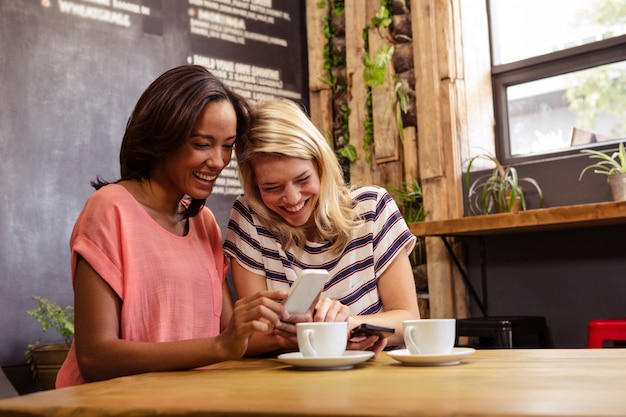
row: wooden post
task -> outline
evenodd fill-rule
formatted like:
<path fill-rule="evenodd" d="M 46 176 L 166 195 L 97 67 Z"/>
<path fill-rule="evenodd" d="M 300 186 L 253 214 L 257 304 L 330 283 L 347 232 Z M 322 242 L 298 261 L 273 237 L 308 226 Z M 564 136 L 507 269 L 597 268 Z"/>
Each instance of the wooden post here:
<path fill-rule="evenodd" d="M 367 90 L 363 75 L 364 65 L 362 59 L 365 52 L 362 34 L 367 24 L 367 10 L 361 0 L 345 0 L 344 6 L 346 34 L 346 66 L 348 85 L 348 104 L 351 111 L 349 117 L 348 124 L 350 136 L 350 144 L 356 147 L 357 155 L 356 161 L 351 164 L 350 171 L 351 183 L 354 185 L 373 184 L 371 164 L 366 161 L 363 149 L 363 139 L 365 131 L 364 124 L 367 111 L 366 100 Z"/>
<path fill-rule="evenodd" d="M 387 75 L 384 84 L 372 89 L 372 114 L 374 145 L 372 155 L 372 163 L 374 170 L 374 182 L 382 186 L 392 186 L 397 187 L 403 180 L 403 174 L 400 149 L 399 131 L 396 116 L 396 97 L 394 85 L 395 75 L 393 63 L 390 62 L 387 67 Z M 388 40 L 389 34 L 388 28 L 382 28 L 370 27 L 368 31 L 369 47 L 369 57 L 373 60 L 376 53 L 386 46 L 390 47 Z M 367 0 L 367 22 L 369 23 L 381 7 L 381 0 Z"/>
<path fill-rule="evenodd" d="M 408 180 L 419 179 L 418 147 L 416 127 L 404 127 L 403 142 L 403 151 L 404 173 L 404 178 Z"/>
<path fill-rule="evenodd" d="M 458 0 L 412 0 L 411 5 L 411 14 L 415 52 L 414 57 L 414 68 L 416 75 L 416 86 L 420 176 L 423 188 L 425 208 L 428 220 L 438 220 L 463 216 L 458 148 L 459 137 L 464 134 L 461 124 L 464 101 L 463 97 L 456 97 L 461 90 L 456 84 L 464 82 L 457 77 L 458 60 L 463 60 L 458 38 L 460 24 L 454 12 L 458 12 Z M 426 238 L 427 249 L 430 305 L 431 317 L 465 317 L 467 313 L 467 296 L 462 280 L 440 238 Z"/>
<path fill-rule="evenodd" d="M 332 91 L 329 85 L 324 82 L 326 75 L 326 71 L 324 68 L 324 47 L 327 41 L 324 35 L 322 25 L 322 17 L 328 13 L 327 6 L 323 7 L 319 7 L 317 0 L 307 0 L 306 4 L 307 22 L 315 22 L 318 24 L 307 24 L 308 62 L 309 75 L 310 107 L 311 118 L 313 122 L 328 139 L 332 145 L 332 138 L 333 120 L 332 111 Z"/>

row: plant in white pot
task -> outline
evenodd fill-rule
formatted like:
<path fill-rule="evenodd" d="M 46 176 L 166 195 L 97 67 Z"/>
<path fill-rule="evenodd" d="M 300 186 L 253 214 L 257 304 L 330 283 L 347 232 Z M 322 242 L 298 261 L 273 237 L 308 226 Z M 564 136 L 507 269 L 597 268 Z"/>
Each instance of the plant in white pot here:
<path fill-rule="evenodd" d="M 581 180 L 585 172 L 591 169 L 595 173 L 607 176 L 607 181 L 610 186 L 614 201 L 626 201 L 626 151 L 623 142 L 619 142 L 619 150 L 610 154 L 591 149 L 584 149 L 580 152 L 588 154 L 590 159 L 599 159 L 599 161 L 585 167 L 580 173 L 579 180 Z"/>
<path fill-rule="evenodd" d="M 40 382 L 41 388 L 45 390 L 54 388 L 57 374 L 68 353 L 74 334 L 74 314 L 72 306 L 61 307 L 52 301 L 40 296 L 32 296 L 32 298 L 38 302 L 37 307 L 26 311 L 27 314 L 35 318 L 39 323 L 44 332 L 50 329 L 54 329 L 64 340 L 64 342 L 48 344 L 43 344 L 38 340 L 32 344 L 28 344 L 25 354 L 28 357 L 27 362 L 30 366 L 33 374 L 33 378 L 37 378 Z"/>

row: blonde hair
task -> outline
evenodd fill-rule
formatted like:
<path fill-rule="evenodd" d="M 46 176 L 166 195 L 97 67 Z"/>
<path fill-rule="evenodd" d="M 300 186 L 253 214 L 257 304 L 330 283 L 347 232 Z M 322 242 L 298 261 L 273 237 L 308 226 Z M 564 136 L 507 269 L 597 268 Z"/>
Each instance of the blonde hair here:
<path fill-rule="evenodd" d="M 262 200 L 253 167 L 254 161 L 260 157 L 271 156 L 294 157 L 313 161 L 320 179 L 320 194 L 313 216 L 320 237 L 331 242 L 331 251 L 341 251 L 350 240 L 350 231 L 362 222 L 355 210 L 349 187 L 345 184 L 341 167 L 335 153 L 324 137 L 300 107 L 294 102 L 282 98 L 259 103 L 252 111 L 252 122 L 249 134 L 237 139 L 235 150 L 240 177 L 245 195 L 252 209 L 256 212 L 262 224 L 276 236 L 285 250 L 293 248 L 303 249 L 306 241 L 304 228 L 292 226 L 283 220 L 279 215 L 268 209 Z"/>

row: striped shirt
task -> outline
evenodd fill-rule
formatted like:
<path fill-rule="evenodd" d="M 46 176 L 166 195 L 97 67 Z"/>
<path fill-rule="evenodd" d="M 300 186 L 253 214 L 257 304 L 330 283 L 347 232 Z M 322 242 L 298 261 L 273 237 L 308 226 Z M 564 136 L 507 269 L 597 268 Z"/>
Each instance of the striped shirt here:
<path fill-rule="evenodd" d="M 352 196 L 357 213 L 364 219 L 363 224 L 352 231 L 350 240 L 341 252 L 329 252 L 330 242 L 307 242 L 300 258 L 296 258 L 298 252 L 284 251 L 279 242 L 268 229 L 262 226 L 257 216 L 249 206 L 244 196 L 238 196 L 232 209 L 226 234 L 224 250 L 228 257 L 235 258 L 246 269 L 256 274 L 265 275 L 268 289 L 273 290 L 288 290 L 300 271 L 304 269 L 323 269 L 328 271 L 330 276 L 324 287 L 321 296 L 337 300 L 349 307 L 351 315 L 361 315 L 374 314 L 384 310 L 377 287 L 378 279 L 399 253 L 406 257 L 414 247 L 416 238 L 412 235 L 395 202 L 384 188 L 376 186 L 366 186 L 353 189 Z"/>

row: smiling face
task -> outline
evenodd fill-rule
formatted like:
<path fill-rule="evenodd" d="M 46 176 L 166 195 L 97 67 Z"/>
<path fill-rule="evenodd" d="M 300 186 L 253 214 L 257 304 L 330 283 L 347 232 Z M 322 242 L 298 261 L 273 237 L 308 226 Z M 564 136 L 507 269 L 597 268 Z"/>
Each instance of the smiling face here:
<path fill-rule="evenodd" d="M 237 120 L 235 111 L 231 103 L 226 100 L 208 103 L 196 122 L 190 136 L 180 148 L 165 160 L 163 173 L 171 187 L 178 193 L 186 194 L 195 199 L 206 199 L 211 193 L 216 180 L 221 171 L 231 160 L 233 147 L 237 136 Z"/>
<path fill-rule="evenodd" d="M 313 227 L 312 215 L 319 198 L 320 186 L 320 179 L 313 161 L 294 157 L 278 156 L 264 156 L 257 159 L 252 163 L 258 186 L 262 200 L 269 209 L 279 215 L 289 224 L 295 227 L 309 226 Z M 311 241 L 311 233 L 306 233 Z"/>

